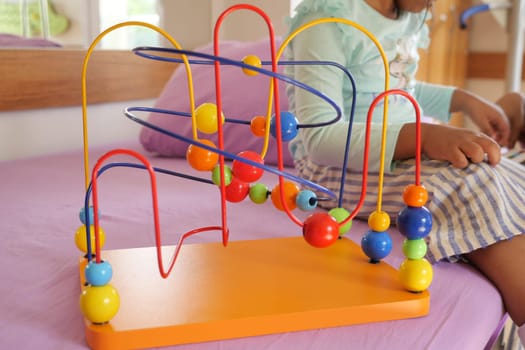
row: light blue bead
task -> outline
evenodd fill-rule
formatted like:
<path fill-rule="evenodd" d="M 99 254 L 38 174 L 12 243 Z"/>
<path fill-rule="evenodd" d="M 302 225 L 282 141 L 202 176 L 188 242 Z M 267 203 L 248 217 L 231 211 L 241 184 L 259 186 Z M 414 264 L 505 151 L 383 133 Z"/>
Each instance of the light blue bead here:
<path fill-rule="evenodd" d="M 94 222 L 94 209 L 91 205 L 88 210 L 89 220 L 91 226 Z M 85 207 L 82 207 L 80 210 L 79 215 L 80 220 L 85 226 L 86 222 L 85 211 Z M 100 218 L 100 209 L 98 213 L 99 215 Z"/>
<path fill-rule="evenodd" d="M 86 265 L 85 272 L 85 278 L 87 283 L 94 286 L 103 286 L 109 283 L 112 277 L 112 268 L 110 264 L 105 261 L 101 261 L 100 263 L 96 263 L 96 261 L 92 260 Z"/>
<path fill-rule="evenodd" d="M 313 191 L 309 190 L 302 190 L 297 194 L 296 199 L 296 203 L 298 208 L 304 211 L 310 211 L 314 210 L 317 206 L 318 203 L 317 196 Z"/>

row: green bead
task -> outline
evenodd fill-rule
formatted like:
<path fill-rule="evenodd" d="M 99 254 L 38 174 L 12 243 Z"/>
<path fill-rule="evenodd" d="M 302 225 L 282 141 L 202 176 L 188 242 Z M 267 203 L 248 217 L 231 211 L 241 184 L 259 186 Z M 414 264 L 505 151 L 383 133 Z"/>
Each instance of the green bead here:
<path fill-rule="evenodd" d="M 346 209 L 342 208 L 332 208 L 328 213 L 339 223 L 340 223 L 347 219 L 350 215 L 350 214 Z M 352 221 L 351 219 L 348 223 L 340 227 L 339 231 L 339 235 L 341 236 L 345 234 L 351 229 L 352 225 Z"/>
<path fill-rule="evenodd" d="M 253 202 L 257 204 L 261 204 L 265 202 L 267 200 L 269 191 L 267 186 L 261 183 L 258 183 L 251 186 L 249 192 L 249 196 L 252 202 Z"/>
<path fill-rule="evenodd" d="M 427 251 L 427 245 L 424 239 L 414 239 L 416 240 L 405 239 L 403 243 L 403 247 L 402 247 L 404 255 L 408 258 L 413 260 L 422 259 L 426 255 Z"/>
<path fill-rule="evenodd" d="M 213 168 L 212 173 L 212 182 L 218 186 L 220 186 L 221 182 L 220 173 L 220 165 L 218 164 Z M 232 179 L 232 172 L 231 168 L 225 165 L 224 166 L 224 176 L 225 186 L 227 186 L 231 183 Z"/>

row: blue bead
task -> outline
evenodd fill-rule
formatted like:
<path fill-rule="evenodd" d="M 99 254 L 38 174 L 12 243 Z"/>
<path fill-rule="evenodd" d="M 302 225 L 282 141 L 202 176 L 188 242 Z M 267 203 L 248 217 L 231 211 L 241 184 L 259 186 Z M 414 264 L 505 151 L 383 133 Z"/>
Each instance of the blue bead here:
<path fill-rule="evenodd" d="M 82 207 L 80 210 L 79 215 L 80 220 L 85 226 L 86 222 L 85 211 L 85 207 Z M 94 208 L 91 206 L 90 206 L 88 211 L 89 217 L 89 221 L 91 226 L 94 222 Z M 98 213 L 100 217 L 100 209 Z"/>
<path fill-rule="evenodd" d="M 96 261 L 92 260 L 85 266 L 85 278 L 87 283 L 94 286 L 103 286 L 109 283 L 112 277 L 112 268 L 110 264 L 105 261 L 101 261 L 100 263 L 96 263 Z"/>
<path fill-rule="evenodd" d="M 280 113 L 280 119 L 281 133 L 282 141 L 285 142 L 289 141 L 293 139 L 297 136 L 298 130 L 298 122 L 295 116 L 290 112 L 284 111 Z M 274 115 L 270 122 L 270 133 L 275 139 L 277 135 L 276 126 L 276 119 Z"/>
<path fill-rule="evenodd" d="M 318 202 L 316 194 L 313 191 L 309 190 L 302 190 L 297 194 L 296 199 L 296 203 L 298 208 L 304 211 L 309 211 L 314 210 L 317 206 Z"/>
<path fill-rule="evenodd" d="M 412 240 L 419 239 L 426 237 L 429 233 L 432 227 L 432 215 L 429 210 L 425 207 L 415 207 L 407 206 L 399 212 L 397 219 L 397 226 L 400 232 L 407 238 Z"/>
<path fill-rule="evenodd" d="M 387 231 L 380 232 L 369 230 L 362 238 L 361 243 L 361 247 L 363 251 L 372 261 L 377 262 L 389 255 L 392 249 L 392 240 L 390 236 Z"/>

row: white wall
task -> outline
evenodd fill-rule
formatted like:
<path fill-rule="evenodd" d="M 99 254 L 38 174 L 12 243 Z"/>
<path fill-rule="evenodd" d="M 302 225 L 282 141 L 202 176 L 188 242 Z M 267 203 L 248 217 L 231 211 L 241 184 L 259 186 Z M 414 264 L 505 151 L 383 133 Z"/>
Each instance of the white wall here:
<path fill-rule="evenodd" d="M 90 20 L 97 10 L 96 6 L 92 6 L 97 2 L 91 0 L 87 1 L 83 0 L 51 0 L 56 13 L 67 17 L 69 21 L 69 25 L 68 30 L 52 38 L 54 40 L 65 46 L 72 47 L 87 47 L 90 43 L 90 39 L 89 32 L 96 29 L 90 27 L 92 24 Z"/>
<path fill-rule="evenodd" d="M 80 107 L 74 107 L 8 112 L 0 112 L 0 160 L 5 160 L 28 157 L 66 150 L 82 148 L 82 116 Z M 160 0 L 160 7 L 164 15 L 162 27 L 169 33 L 184 47 L 192 48 L 212 41 L 215 20 L 226 9 L 239 1 L 231 0 L 200 0 L 184 1 Z M 123 102 L 88 106 L 88 121 L 90 126 L 89 141 L 90 146 L 119 141 L 138 139 L 139 126 L 123 116 L 122 111 L 127 105 L 152 105 L 154 101 L 142 101 L 140 102 Z M 90 25 L 97 22 L 89 19 L 88 13 L 96 13 L 97 7 L 92 5 L 96 1 L 72 0 L 53 0 L 57 12 L 66 15 L 70 20 L 70 28 L 67 32 L 56 37 L 56 40 L 67 46 L 87 47 L 91 42 L 88 38 L 91 31 L 95 31 L 94 36 L 99 34 Z M 258 39 L 267 33 L 266 23 L 249 11 L 237 11 L 226 18 L 220 32 L 222 39 L 251 40 Z M 283 35 L 285 28 L 283 20 L 290 12 L 290 2 L 281 0 L 277 1 L 251 0 L 245 2 L 259 7 L 271 17 L 277 35 Z"/>
<path fill-rule="evenodd" d="M 81 116 L 80 107 L 13 112 L 0 112 L 0 160 L 25 157 L 81 147 Z M 193 48 L 211 41 L 216 19 L 226 8 L 240 1 L 230 0 L 195 0 L 187 1 L 159 0 L 164 16 L 162 27 L 176 39 L 184 48 Z M 94 145 L 111 141 L 132 139 L 137 137 L 138 127 L 122 116 L 121 111 L 129 102 L 90 106 L 89 111 L 90 125 L 98 130 L 90 134 L 90 144 Z M 473 16 L 470 27 L 470 51 L 506 51 L 508 43 L 508 32 L 488 13 Z M 57 38 L 62 42 L 69 45 L 81 45 L 90 29 L 86 14 L 93 10 L 92 1 L 76 0 L 53 0 L 56 10 L 71 18 L 71 30 Z M 246 11 L 237 11 L 226 18 L 220 32 L 222 39 L 254 40 L 267 35 L 266 24 L 254 14 Z M 247 0 L 242 3 L 249 3 L 259 7 L 271 17 L 277 35 L 284 35 L 286 31 L 283 20 L 291 11 L 296 1 Z M 471 79 L 466 83 L 469 89 L 493 101 L 504 92 L 505 87 L 503 80 L 489 80 Z"/>
<path fill-rule="evenodd" d="M 259 8 L 267 14 L 271 19 L 272 24 L 277 35 L 285 35 L 286 29 L 284 18 L 291 13 L 292 3 L 298 2 L 280 0 L 276 1 L 260 0 L 239 1 L 233 0 L 201 0 L 183 1 L 161 0 L 161 6 L 163 13 L 163 28 L 175 38 L 183 47 L 194 48 L 208 43 L 213 40 L 213 32 L 217 18 L 229 7 L 239 3 L 250 4 Z M 224 40 L 235 40 L 246 41 L 259 39 L 267 36 L 268 31 L 267 26 L 263 19 L 254 12 L 242 9 L 232 12 L 225 18 L 219 30 L 220 38 Z"/>
<path fill-rule="evenodd" d="M 285 35 L 286 29 L 284 18 L 291 12 L 298 0 L 285 1 L 251 0 L 240 1 L 236 0 L 194 0 L 188 1 L 158 0 L 161 14 L 161 27 L 171 35 L 185 48 L 193 48 L 208 43 L 212 40 L 215 23 L 220 14 L 230 6 L 241 3 L 254 5 L 262 10 L 271 18 L 274 29 L 278 35 Z M 52 0 L 56 11 L 70 18 L 70 27 L 68 31 L 53 38 L 65 46 L 82 46 L 87 47 L 100 31 L 97 27 L 98 23 L 95 17 L 98 11 L 97 1 L 93 0 L 88 1 L 80 0 Z M 245 10 L 240 10 L 232 13 L 226 18 L 221 27 L 220 33 L 221 39 L 239 40 L 243 41 L 259 39 L 267 34 L 267 27 L 263 20 L 253 12 Z"/>
<path fill-rule="evenodd" d="M 82 124 L 82 113 L 80 107 L 66 107 L 64 108 L 56 108 L 10 112 L 0 112 L 0 160 L 6 160 L 30 157 L 69 150 L 82 149 L 83 145 Z M 126 118 L 123 113 L 124 108 L 128 106 L 152 106 L 153 100 L 99 104 L 88 106 L 89 147 L 112 142 L 125 142 L 138 139 L 139 125 Z"/>
<path fill-rule="evenodd" d="M 472 52 L 497 52 L 506 53 L 511 44 L 509 40 L 510 35 L 508 29 L 503 20 L 507 14 L 507 10 L 495 10 L 492 12 L 484 12 L 472 17 L 468 28 L 469 32 L 469 50 Z M 502 79 L 469 79 L 467 82 L 467 88 L 472 91 L 479 94 L 484 97 L 491 100 L 495 100 L 503 94 L 506 90 L 505 81 Z M 525 91 L 525 84 L 522 84 L 522 91 Z"/>
<path fill-rule="evenodd" d="M 81 112 L 80 107 L 69 107 L 11 112 L 0 112 L 0 160 L 22 158 L 73 149 L 80 149 L 82 145 Z M 213 26 L 216 19 L 227 7 L 240 2 L 233 0 L 200 0 L 184 1 L 160 0 L 164 15 L 162 27 L 169 33 L 185 48 L 191 48 L 212 41 Z M 139 126 L 123 116 L 122 111 L 128 105 L 153 105 L 152 101 L 126 102 L 88 106 L 88 122 L 91 130 L 89 140 L 90 146 L 113 142 L 138 139 Z M 95 1 L 73 0 L 53 0 L 56 11 L 69 17 L 71 26 L 67 32 L 54 38 L 66 46 L 87 46 L 91 43 L 87 38 L 94 29 L 89 26 L 97 21 L 88 21 L 87 13 L 96 13 Z M 267 34 L 266 24 L 252 13 L 245 11 L 238 11 L 227 18 L 221 30 L 221 39 L 254 40 Z M 283 18 L 290 13 L 290 5 L 288 1 L 273 1 L 251 0 L 243 2 L 258 6 L 270 16 L 277 34 L 283 36 L 285 28 Z"/>

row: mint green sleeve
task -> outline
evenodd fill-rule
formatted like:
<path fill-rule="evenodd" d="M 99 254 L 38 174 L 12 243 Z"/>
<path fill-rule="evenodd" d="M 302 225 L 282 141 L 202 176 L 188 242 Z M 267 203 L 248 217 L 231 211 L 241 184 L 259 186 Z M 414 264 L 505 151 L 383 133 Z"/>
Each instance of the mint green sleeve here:
<path fill-rule="evenodd" d="M 436 119 L 443 122 L 448 122 L 450 119 L 450 108 L 452 96 L 456 88 L 451 86 L 447 86 L 427 83 L 422 82 L 418 82 L 415 87 L 415 97 L 422 109 L 423 115 Z"/>
<path fill-rule="evenodd" d="M 332 23 L 308 28 L 308 35 L 299 35 L 292 40 L 293 60 L 332 61 L 347 67 L 348 47 L 342 47 L 341 42 L 336 39 L 342 37 L 336 24 Z M 317 164 L 340 167 L 343 163 L 344 153 L 349 123 L 347 118 L 343 118 L 336 123 L 320 128 L 301 128 L 300 133 L 307 156 Z M 344 79 L 348 79 L 341 70 L 334 67 L 309 65 L 294 67 L 294 78 L 303 83 L 323 93 L 333 100 L 339 106 L 344 106 L 343 99 L 353 96 L 343 96 L 343 85 Z M 332 120 L 336 115 L 334 109 L 327 103 L 311 93 L 297 87 L 293 87 L 291 95 L 294 101 L 295 113 L 299 123 L 305 125 Z M 366 129 L 366 124 L 362 122 L 355 122 L 352 126 L 352 134 L 350 146 L 348 168 L 354 170 L 363 170 L 363 164 Z M 382 124 L 372 124 L 370 132 L 373 142 L 370 146 L 369 163 L 369 171 L 379 171 L 380 157 L 379 144 L 382 134 Z M 398 134 L 401 126 L 393 126 L 387 129 L 385 164 L 386 169 L 390 169 Z M 367 120 L 365 116 L 356 119 Z"/>

